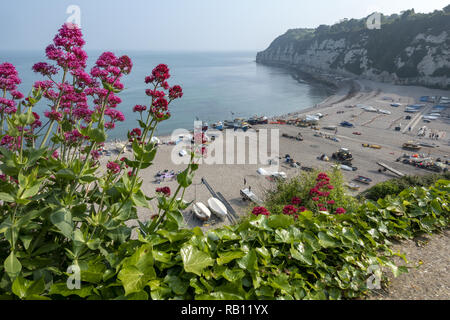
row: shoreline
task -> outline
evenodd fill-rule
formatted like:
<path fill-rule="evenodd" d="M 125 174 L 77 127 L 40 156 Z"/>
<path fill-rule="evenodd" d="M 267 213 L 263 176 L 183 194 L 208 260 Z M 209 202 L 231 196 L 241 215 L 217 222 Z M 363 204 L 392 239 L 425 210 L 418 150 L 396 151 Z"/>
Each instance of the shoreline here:
<path fill-rule="evenodd" d="M 324 130 L 319 131 L 288 125 L 255 125 L 252 129 L 278 129 L 280 134 L 279 153 L 281 157 L 288 154 L 303 166 L 328 171 L 334 163 L 317 160 L 318 156 L 325 154 L 329 157 L 342 147 L 349 148 L 354 156 L 354 165 L 359 170 L 355 172 L 343 171 L 344 178 L 351 183 L 358 174 L 373 179 L 371 186 L 362 185 L 358 192 L 348 192 L 355 195 L 378 183 L 396 177 L 389 173 L 379 173 L 377 162 L 382 162 L 407 175 L 424 175 L 432 172 L 395 161 L 404 154 L 413 154 L 402 149 L 403 143 L 414 140 L 435 144 L 435 148 L 423 147 L 420 153 L 429 154 L 434 158 L 449 159 L 450 151 L 450 139 L 434 141 L 426 137 L 417 137 L 418 130 L 425 125 L 434 131 L 449 134 L 450 119 L 440 119 L 428 124 L 416 120 L 406 121 L 405 105 L 417 103 L 422 95 L 437 96 L 448 96 L 448 92 L 424 87 L 400 86 L 378 83 L 367 80 L 355 80 L 354 86 L 345 85 L 333 95 L 314 107 L 292 113 L 285 117 L 298 117 L 312 112 L 321 112 L 324 116 L 320 121 L 319 127 L 338 126 L 338 134 Z M 213 189 L 223 195 L 240 216 L 248 214 L 251 204 L 242 201 L 239 190 L 250 185 L 254 193 L 263 200 L 266 191 L 271 189 L 276 185 L 256 172 L 263 164 L 217 164 L 213 165 L 201 165 L 194 178 L 192 186 L 186 190 L 185 197 L 186 201 L 207 202 L 211 195 L 205 186 L 201 184 L 201 179 L 205 177 Z M 185 169 L 185 165 L 173 164 L 172 159 L 173 148 L 169 145 L 160 145 L 153 165 L 139 174 L 143 180 L 143 190 L 146 195 L 152 197 L 157 187 L 167 186 L 174 190 L 178 187 L 176 181 L 164 181 L 160 184 L 156 183 L 155 174 L 165 170 L 177 172 Z M 223 225 L 229 222 L 216 219 L 205 224 L 196 219 L 189 208 L 185 212 L 185 220 L 188 228 L 200 226 L 206 229 Z M 359 104 L 367 105 L 391 111 L 391 115 L 367 112 L 355 106 Z M 158 204 L 152 203 L 154 210 L 139 208 L 138 214 L 140 221 L 147 221 L 156 210 Z M 281 162 L 279 171 L 286 172 L 288 179 L 300 173 L 300 169 L 293 168 Z M 394 130 L 395 125 L 402 124 L 402 129 L 413 123 L 417 122 L 411 132 L 405 130 L 399 132 Z M 304 139 L 302 142 L 282 137 L 282 133 L 296 137 L 300 131 Z M 356 128 L 343 128 L 338 125 L 343 121 L 351 121 Z M 383 148 L 379 150 L 362 147 L 364 143 L 379 145 Z M 397 108 L 389 106 L 394 101 L 403 105 Z M 171 137 L 167 136 L 157 136 L 162 142 Z M 424 112 L 431 109 L 433 104 L 427 103 Z M 339 142 L 334 141 L 326 137 L 338 138 Z M 361 132 L 361 136 L 353 135 L 355 131 Z M 103 157 L 103 164 L 109 157 Z M 244 187 L 244 177 L 248 183 Z M 131 152 L 124 155 L 131 156 Z"/>

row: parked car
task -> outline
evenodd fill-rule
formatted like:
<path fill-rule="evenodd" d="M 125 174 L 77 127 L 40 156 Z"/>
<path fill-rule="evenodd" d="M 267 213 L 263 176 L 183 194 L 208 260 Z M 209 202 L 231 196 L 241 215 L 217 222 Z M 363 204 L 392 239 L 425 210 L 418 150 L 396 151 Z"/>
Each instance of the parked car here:
<path fill-rule="evenodd" d="M 345 121 L 339 124 L 343 127 L 353 128 L 354 126 L 353 124 L 347 121 Z"/>

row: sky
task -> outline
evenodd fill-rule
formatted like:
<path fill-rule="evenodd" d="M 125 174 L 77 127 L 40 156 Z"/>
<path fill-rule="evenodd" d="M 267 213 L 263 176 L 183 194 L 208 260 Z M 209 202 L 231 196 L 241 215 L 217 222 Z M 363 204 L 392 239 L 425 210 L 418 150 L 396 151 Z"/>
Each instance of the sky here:
<path fill-rule="evenodd" d="M 49 44 L 60 26 L 73 15 L 66 12 L 71 4 L 80 8 L 80 21 L 88 50 L 141 50 L 164 51 L 260 51 L 266 49 L 275 38 L 292 28 L 309 27 L 316 27 L 322 24 L 332 24 L 344 18 L 362 18 L 376 11 L 386 14 L 396 13 L 413 8 L 418 12 L 430 12 L 444 7 L 449 4 L 449 0 L 324 0 L 156 0 L 2 0 L 0 6 L 0 50 L 42 50 Z"/>

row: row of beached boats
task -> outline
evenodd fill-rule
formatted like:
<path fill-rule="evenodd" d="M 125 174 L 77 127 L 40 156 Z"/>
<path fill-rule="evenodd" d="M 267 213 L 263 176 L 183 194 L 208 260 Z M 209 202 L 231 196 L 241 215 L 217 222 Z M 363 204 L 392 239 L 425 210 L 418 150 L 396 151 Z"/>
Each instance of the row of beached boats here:
<path fill-rule="evenodd" d="M 229 120 L 221 121 L 218 122 L 213 124 L 212 127 L 213 128 L 220 131 L 227 129 L 241 130 L 245 132 L 250 129 L 252 125 L 255 125 L 268 124 L 268 118 L 266 117 L 260 117 L 254 116 L 254 117 L 247 119 L 241 118 L 237 118 L 233 120 Z"/>
<path fill-rule="evenodd" d="M 196 217 L 202 221 L 208 221 L 211 217 L 213 212 L 218 217 L 224 221 L 228 214 L 228 211 L 225 205 L 221 201 L 213 197 L 208 200 L 208 206 L 207 206 L 201 202 L 196 202 L 193 206 L 193 211 Z"/>

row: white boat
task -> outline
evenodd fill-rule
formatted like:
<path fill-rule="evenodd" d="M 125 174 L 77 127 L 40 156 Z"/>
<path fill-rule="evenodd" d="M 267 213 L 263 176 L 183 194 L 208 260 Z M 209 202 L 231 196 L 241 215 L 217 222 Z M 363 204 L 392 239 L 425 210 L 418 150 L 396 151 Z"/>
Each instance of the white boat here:
<path fill-rule="evenodd" d="M 203 221 L 206 221 L 210 219 L 211 217 L 211 212 L 203 203 L 199 202 L 198 202 L 193 205 L 193 209 L 195 216 L 199 219 Z"/>
<path fill-rule="evenodd" d="M 369 106 L 364 106 L 362 109 L 368 112 L 371 112 L 376 113 L 378 110 L 373 107 Z"/>
<path fill-rule="evenodd" d="M 222 202 L 215 198 L 210 198 L 208 201 L 208 205 L 212 212 L 218 216 L 223 219 L 227 217 L 228 212 L 225 206 Z"/>
<path fill-rule="evenodd" d="M 389 111 L 381 109 L 379 109 L 378 112 L 382 114 L 390 115 L 393 114 Z"/>

